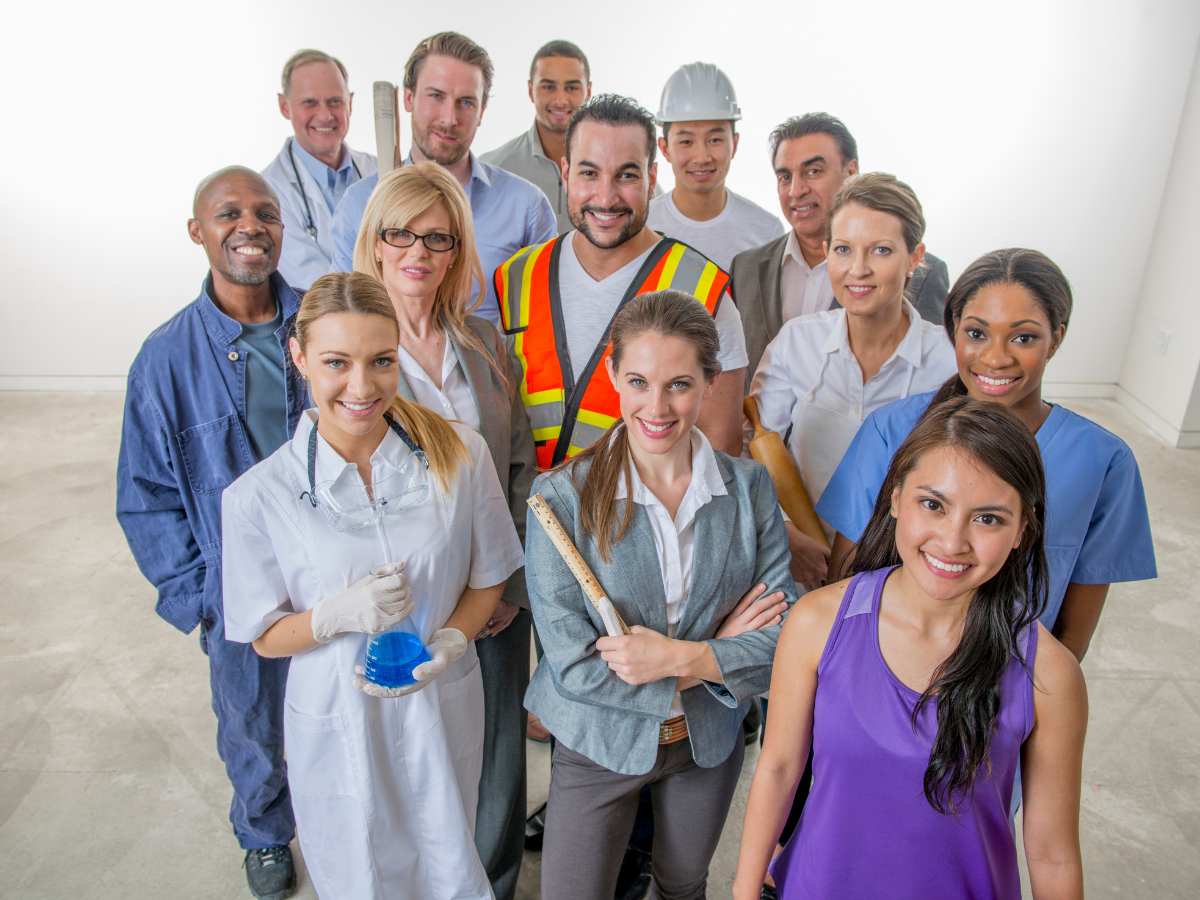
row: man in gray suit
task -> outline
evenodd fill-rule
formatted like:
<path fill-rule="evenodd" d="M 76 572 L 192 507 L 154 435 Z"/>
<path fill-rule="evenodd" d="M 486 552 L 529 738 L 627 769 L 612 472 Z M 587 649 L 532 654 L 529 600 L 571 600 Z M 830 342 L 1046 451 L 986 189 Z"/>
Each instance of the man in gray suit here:
<path fill-rule="evenodd" d="M 824 244 L 827 236 L 829 210 L 835 195 L 847 178 L 859 172 L 857 143 L 842 121 L 826 113 L 811 113 L 787 119 L 770 134 L 770 147 L 781 209 L 791 229 L 784 235 L 764 245 L 738 254 L 732 262 L 731 292 L 742 318 L 749 362 L 746 372 L 746 391 L 766 347 L 788 319 L 837 307 L 826 268 Z M 940 324 L 949 284 L 945 262 L 928 253 L 906 288 L 906 296 L 924 319 Z"/>

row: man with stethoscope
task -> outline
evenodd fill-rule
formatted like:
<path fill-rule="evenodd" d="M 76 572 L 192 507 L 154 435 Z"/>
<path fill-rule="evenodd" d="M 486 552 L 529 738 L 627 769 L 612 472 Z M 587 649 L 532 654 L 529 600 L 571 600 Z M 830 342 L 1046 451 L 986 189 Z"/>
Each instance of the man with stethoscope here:
<path fill-rule="evenodd" d="M 353 151 L 345 142 L 351 113 L 352 95 L 348 90 L 346 69 L 339 60 L 319 50 L 303 49 L 294 54 L 283 67 L 282 92 L 278 96 L 280 113 L 292 123 L 293 135 L 287 138 L 279 154 L 262 173 L 277 193 L 282 206 L 285 228 L 279 270 L 289 285 L 303 292 L 313 281 L 331 269 L 334 253 L 332 222 L 336 205 L 350 185 L 377 172 L 376 158 L 366 152 Z"/>

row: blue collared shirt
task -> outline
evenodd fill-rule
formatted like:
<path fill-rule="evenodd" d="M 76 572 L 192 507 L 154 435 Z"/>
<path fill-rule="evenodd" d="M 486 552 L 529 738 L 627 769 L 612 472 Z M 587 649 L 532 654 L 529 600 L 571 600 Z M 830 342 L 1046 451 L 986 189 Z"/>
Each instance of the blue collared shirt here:
<path fill-rule="evenodd" d="M 129 372 L 117 474 L 117 516 L 139 568 L 158 591 L 157 613 L 182 631 L 189 632 L 221 602 L 220 499 L 225 487 L 277 447 L 264 447 L 256 454 L 247 423 L 247 358 L 237 347 L 244 327 L 222 311 L 212 299 L 211 279 L 206 278 L 200 295 L 147 338 Z M 300 300 L 277 272 L 270 281 L 283 320 L 274 333 L 283 353 L 287 435 L 293 431 L 308 398 L 304 382 L 284 348 Z"/>
<path fill-rule="evenodd" d="M 1053 631 L 1069 583 L 1103 584 L 1156 578 L 1156 564 L 1146 503 L 1138 465 L 1129 447 L 1117 436 L 1060 405 L 1054 405 L 1035 435 L 1045 468 L 1046 488 L 1045 547 L 1050 581 L 1048 603 L 1040 621 Z M 818 515 L 850 540 L 858 542 L 870 519 L 879 492 L 896 451 L 930 405 L 935 392 L 926 392 L 893 402 L 867 416 L 816 506 Z"/>
<path fill-rule="evenodd" d="M 492 276 L 495 270 L 522 247 L 547 241 L 557 233 L 556 217 L 549 201 L 541 190 L 526 180 L 482 161 L 471 155 L 471 176 L 466 191 L 471 207 L 477 246 L 486 286 L 486 296 L 482 306 L 475 313 L 498 325 L 499 315 Z M 334 214 L 333 231 L 335 250 L 332 271 L 351 271 L 354 245 L 367 203 L 378 181 L 378 175 L 371 175 L 352 185 L 345 193 Z M 478 292 L 478 285 L 472 287 L 472 297 Z"/>
<path fill-rule="evenodd" d="M 348 147 L 343 146 L 341 163 L 335 168 L 330 167 L 307 152 L 298 141 L 293 141 L 292 146 L 297 160 L 302 164 L 317 183 L 329 211 L 333 213 L 348 187 L 358 179 L 353 158 Z"/>

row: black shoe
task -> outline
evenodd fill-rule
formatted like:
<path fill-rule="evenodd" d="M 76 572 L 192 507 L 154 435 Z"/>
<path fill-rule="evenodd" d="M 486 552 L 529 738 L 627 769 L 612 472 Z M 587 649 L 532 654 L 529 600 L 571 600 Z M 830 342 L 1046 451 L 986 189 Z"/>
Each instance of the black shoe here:
<path fill-rule="evenodd" d="M 650 855 L 633 847 L 628 847 L 624 855 L 618 877 L 614 900 L 644 900 L 651 883 L 651 860 Z"/>
<path fill-rule="evenodd" d="M 527 852 L 538 852 L 542 850 L 545 826 L 546 804 L 543 803 L 539 808 L 526 819 L 524 837 L 524 847 Z"/>
<path fill-rule="evenodd" d="M 253 895 L 262 900 L 284 900 L 296 891 L 296 878 L 293 860 L 290 848 L 286 845 L 272 847 L 247 851 L 244 860 L 248 885 Z"/>
<path fill-rule="evenodd" d="M 761 717 L 759 705 L 756 702 L 751 704 L 749 711 L 742 723 L 744 735 L 744 742 L 746 746 L 752 746 L 757 739 L 761 725 Z"/>

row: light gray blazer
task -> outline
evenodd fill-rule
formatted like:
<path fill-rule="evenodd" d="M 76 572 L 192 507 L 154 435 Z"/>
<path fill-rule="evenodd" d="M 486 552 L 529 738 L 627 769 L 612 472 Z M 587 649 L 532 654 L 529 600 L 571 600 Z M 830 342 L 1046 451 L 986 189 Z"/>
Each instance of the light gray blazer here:
<path fill-rule="evenodd" d="M 759 247 L 744 251 L 735 257 L 731 266 L 730 292 L 742 320 L 748 358 L 745 387 L 747 393 L 764 351 L 782 327 L 781 269 L 788 238 L 786 231 L 783 236 Z M 943 311 L 949 287 L 948 271 L 945 262 L 927 252 L 923 262 L 905 288 L 905 296 L 915 307 L 922 318 L 937 324 L 943 324 Z M 830 308 L 837 308 L 841 305 L 835 299 Z"/>
<path fill-rule="evenodd" d="M 490 322 L 478 316 L 467 316 L 466 325 L 509 378 L 509 387 L 505 387 L 488 358 L 478 351 L 460 344 L 447 333 L 451 345 L 458 356 L 479 411 L 481 434 L 490 450 L 500 483 L 511 509 L 518 535 L 523 541 L 526 521 L 526 502 L 536 469 L 534 443 L 525 408 L 515 393 L 517 377 L 512 368 L 505 340 Z M 523 573 L 519 571 L 510 576 L 502 599 L 528 609 Z M 398 393 L 410 401 L 417 401 L 403 373 L 399 382 Z"/>
<path fill-rule="evenodd" d="M 740 725 L 754 696 L 767 690 L 780 625 L 730 638 L 714 639 L 715 632 L 743 595 L 757 582 L 766 582 L 769 591 L 782 590 L 789 604 L 797 599 L 789 568 L 788 543 L 772 482 L 759 463 L 715 453 L 728 492 L 704 505 L 696 516 L 692 585 L 674 636 L 688 641 L 705 641 L 713 648 L 725 685 L 705 683 L 683 692 L 682 699 L 696 764 L 708 768 L 721 764 L 743 738 Z M 639 775 L 651 769 L 657 757 L 659 724 L 668 718 L 677 680 L 671 678 L 631 687 L 612 673 L 593 645 L 605 632 L 603 624 L 532 513 L 526 531 L 526 570 L 532 611 L 544 652 L 527 691 L 524 703 L 564 745 L 614 772 Z M 576 470 L 580 486 L 588 461 L 537 476 L 532 491 L 543 495 L 626 622 L 667 633 L 666 600 L 653 536 L 645 510 L 636 505 L 631 529 L 613 549 L 610 561 L 602 562 L 593 536 L 581 526 L 578 490 L 571 473 Z"/>

